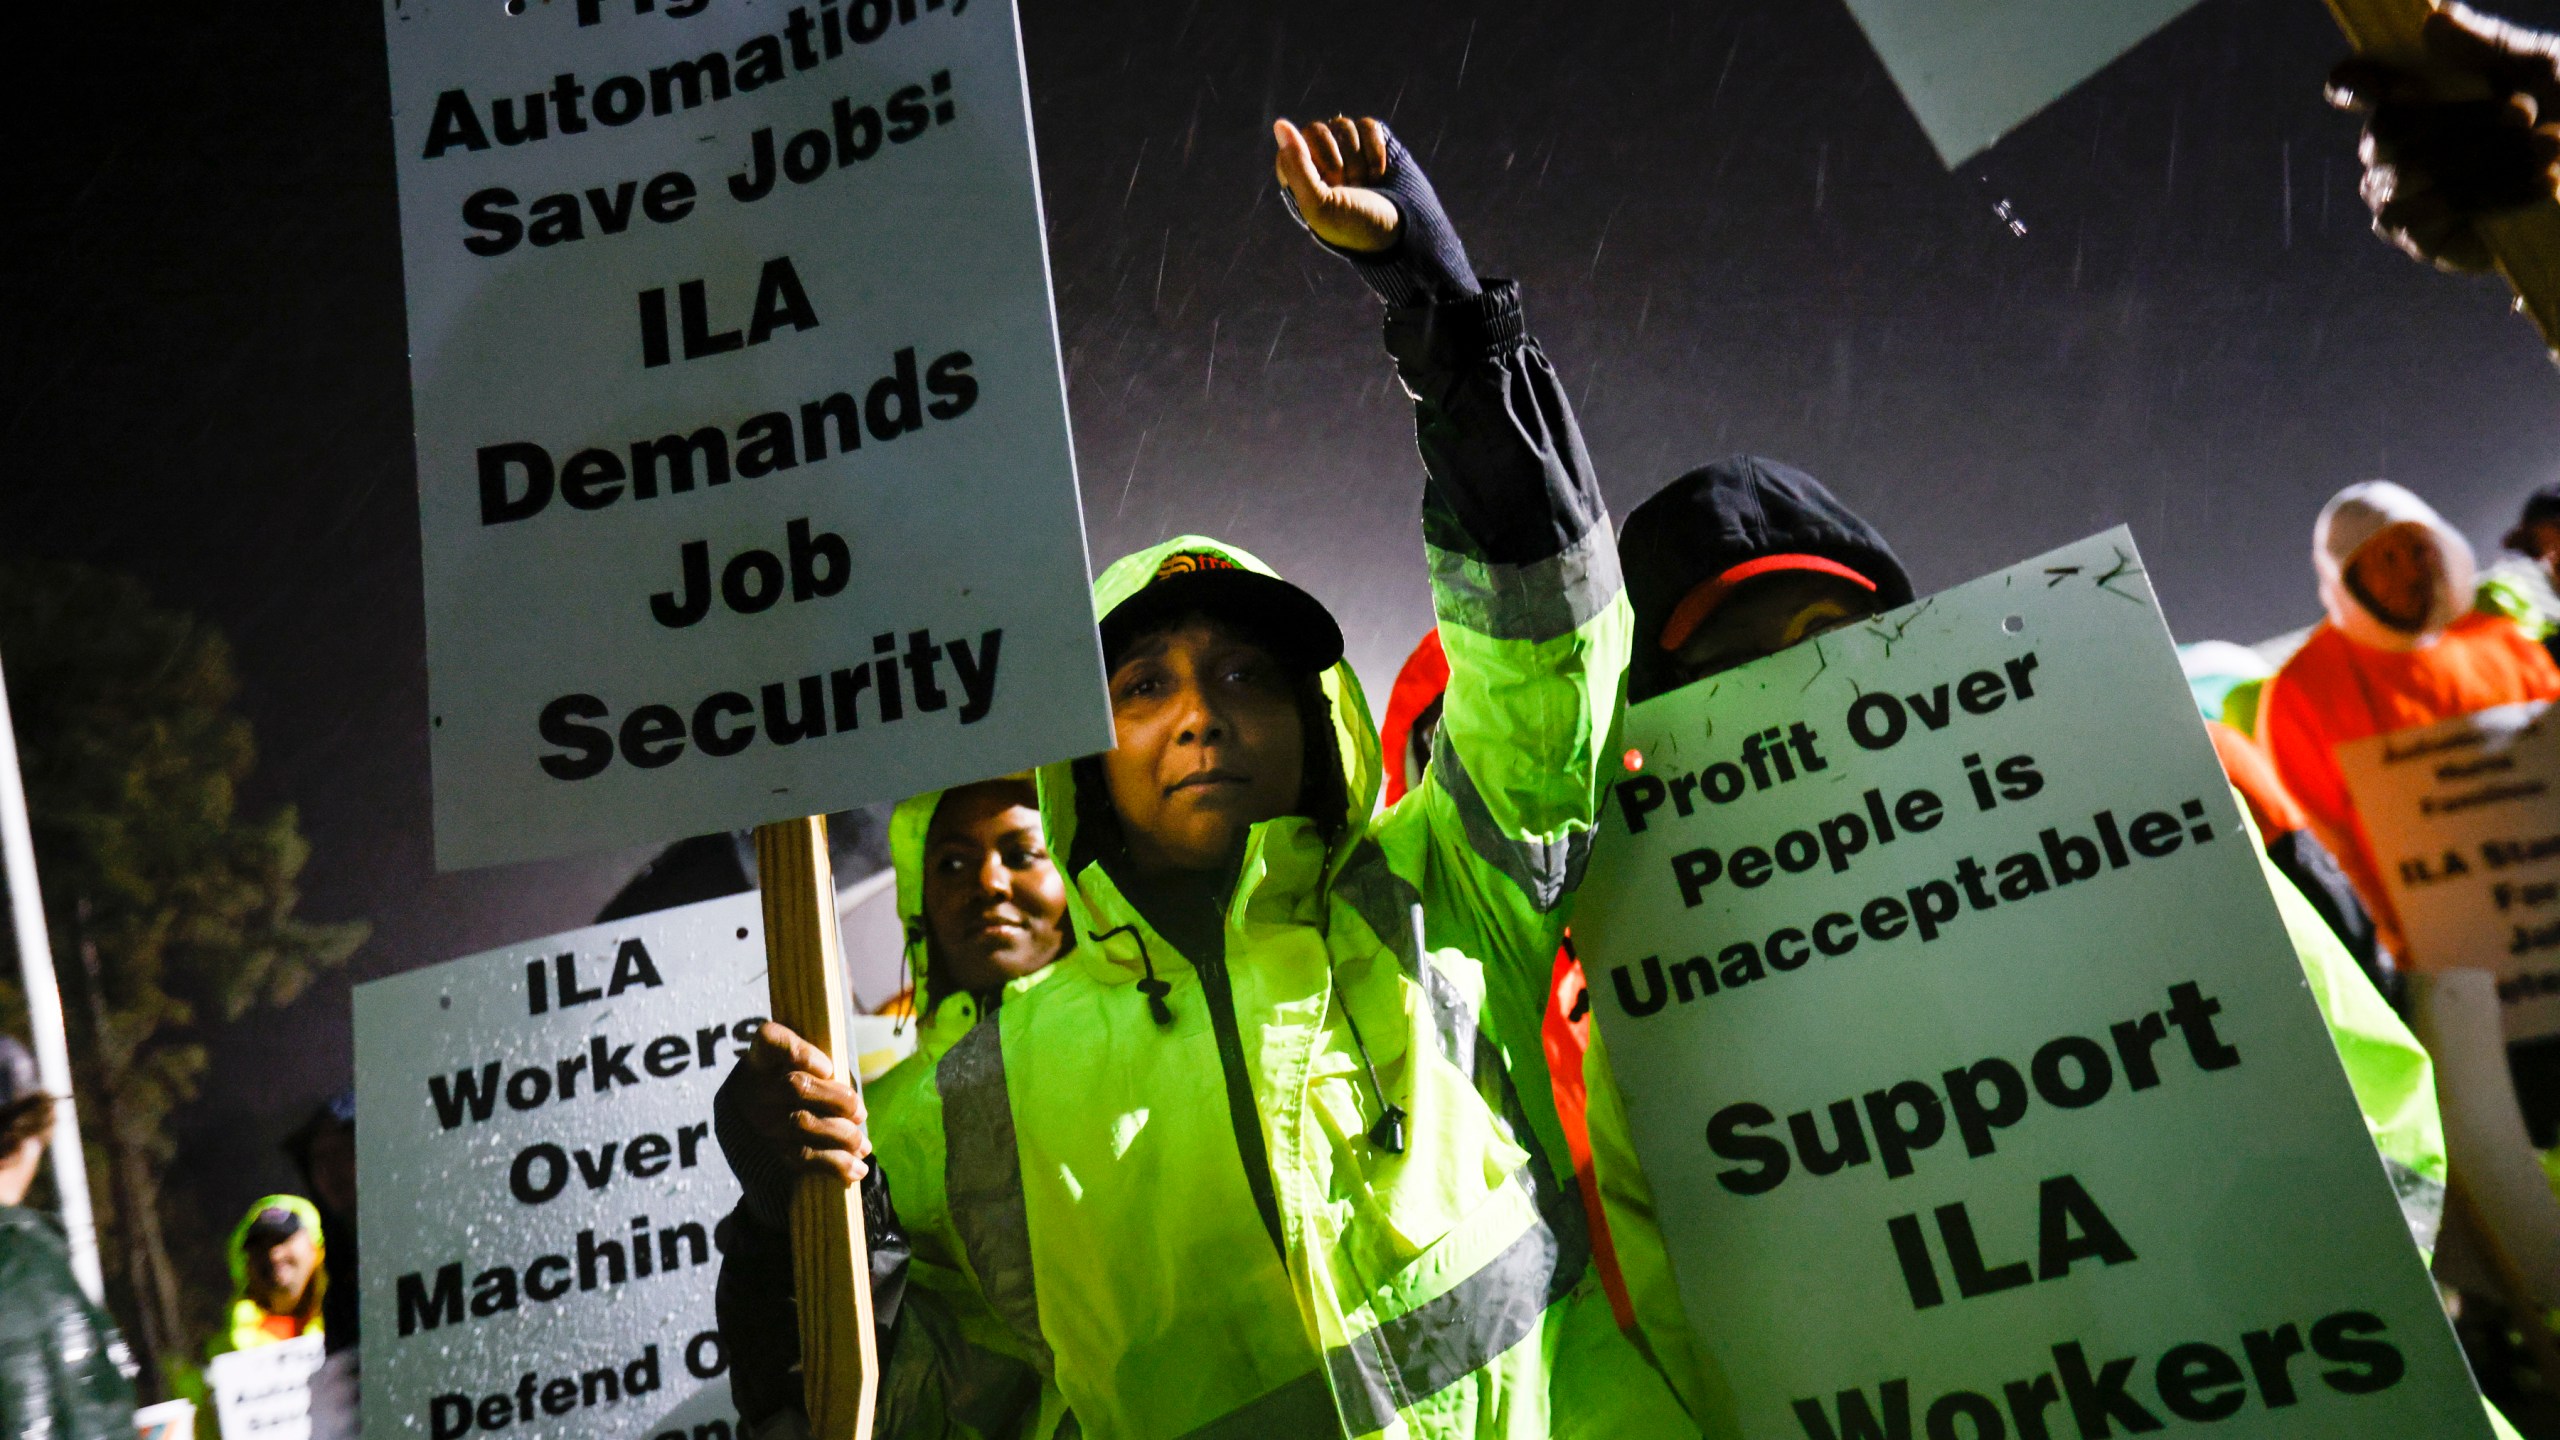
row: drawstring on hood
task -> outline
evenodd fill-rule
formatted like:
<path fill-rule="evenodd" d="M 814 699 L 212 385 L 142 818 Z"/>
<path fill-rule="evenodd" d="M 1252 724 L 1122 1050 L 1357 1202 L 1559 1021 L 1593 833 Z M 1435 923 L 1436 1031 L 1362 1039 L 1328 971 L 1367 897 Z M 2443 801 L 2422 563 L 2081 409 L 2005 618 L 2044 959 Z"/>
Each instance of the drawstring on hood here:
<path fill-rule="evenodd" d="M 1093 936 L 1096 944 L 1127 934 L 1138 947 L 1144 974 L 1135 987 L 1146 996 L 1152 1017 L 1159 1026 L 1170 1026 L 1175 1018 L 1167 1000 L 1171 987 L 1169 982 L 1156 976 L 1144 935 L 1135 924 L 1126 924 Z"/>
<path fill-rule="evenodd" d="M 2357 644 L 2400 653 L 2425 647 L 2470 609 L 2476 580 L 2476 558 L 2470 543 L 2421 498 L 2393 482 L 2374 480 L 2346 486 L 2324 506 L 2315 524 L 2313 547 L 2321 600 L 2330 622 Z M 2372 612 L 2348 585 L 2345 572 L 2357 553 L 2384 530 L 2399 524 L 2417 525 L 2429 536 L 2438 559 L 2438 589 L 2416 633 L 2400 630 Z"/>
<path fill-rule="evenodd" d="M 1406 1147 L 1405 1129 L 1406 1112 L 1399 1106 L 1388 1100 L 1363 1035 L 1347 1002 L 1340 999 L 1338 984 L 1335 988 L 1335 1002 L 1339 1007 L 1381 1112 L 1379 1117 L 1367 1133 L 1371 1143 L 1390 1154 L 1402 1155 Z"/>

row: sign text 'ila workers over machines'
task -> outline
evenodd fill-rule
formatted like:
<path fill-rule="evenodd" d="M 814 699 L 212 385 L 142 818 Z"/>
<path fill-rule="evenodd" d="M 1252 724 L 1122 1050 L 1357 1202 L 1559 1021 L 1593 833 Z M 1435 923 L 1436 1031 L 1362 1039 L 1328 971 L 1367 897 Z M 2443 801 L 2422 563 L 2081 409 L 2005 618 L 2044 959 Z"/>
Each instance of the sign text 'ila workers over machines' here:
<path fill-rule="evenodd" d="M 2188 692 L 2128 534 L 2119 529 L 1631 708 L 1597 852 L 1574 919 L 1606 1046 L 1719 1413 L 1709 1433 L 1757 1436 L 2097 1436 L 2195 1428 L 2226 1436 L 2481 1436 L 2481 1409 Z"/>
<path fill-rule="evenodd" d="M 563 0 L 387 0 L 423 525 L 438 863 L 448 868 L 655 841 L 880 800 L 1108 746 L 1015 19 L 1006 0 Z"/>
<path fill-rule="evenodd" d="M 738 1431 L 713 1299 L 719 1263 L 713 1235 L 739 1194 L 712 1132 L 712 1098 L 767 1011 L 760 900 L 748 893 L 560 934 L 365 983 L 354 990 L 361 1222 L 365 1236 L 363 1424 L 375 1440 L 458 1440 L 498 1434 L 525 1439 L 736 1440 Z"/>

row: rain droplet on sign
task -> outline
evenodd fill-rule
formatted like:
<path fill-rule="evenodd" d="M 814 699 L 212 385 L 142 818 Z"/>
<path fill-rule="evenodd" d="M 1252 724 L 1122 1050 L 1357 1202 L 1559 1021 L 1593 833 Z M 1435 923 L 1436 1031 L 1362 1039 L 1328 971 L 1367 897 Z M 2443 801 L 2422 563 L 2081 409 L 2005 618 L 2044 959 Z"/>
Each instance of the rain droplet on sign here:
<path fill-rule="evenodd" d="M 2022 616 L 2011 615 L 2002 620 L 2002 628 L 2005 633 L 2012 635 L 2020 634 L 2026 626 Z"/>
<path fill-rule="evenodd" d="M 2014 236 L 2023 237 L 2028 233 L 2027 226 L 2017 217 L 2011 200 L 2002 199 L 1993 206 L 1995 215 L 2005 223 Z"/>

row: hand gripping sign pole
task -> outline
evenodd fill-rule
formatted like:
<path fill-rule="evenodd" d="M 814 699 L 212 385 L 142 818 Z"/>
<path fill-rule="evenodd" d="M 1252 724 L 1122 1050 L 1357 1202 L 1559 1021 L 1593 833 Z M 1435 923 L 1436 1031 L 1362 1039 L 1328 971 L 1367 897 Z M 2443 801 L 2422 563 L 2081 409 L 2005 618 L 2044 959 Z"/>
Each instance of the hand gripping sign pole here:
<path fill-rule="evenodd" d="M 2477 222 L 2502 274 L 2516 295 L 2516 307 L 2532 319 L 2549 347 L 2560 353 L 2560 202 L 2544 201 L 2525 208 L 2484 217 Z M 2451 98 L 2486 92 L 2467 76 L 2447 75 L 2429 56 L 2422 38 L 2423 23 L 2436 7 L 2430 0 L 2326 0 L 2332 14 L 2358 53 L 2426 76 Z"/>
<path fill-rule="evenodd" d="M 868 1283 L 868 1246 L 858 1189 L 846 1189 L 828 1175 L 803 1175 L 793 1196 L 790 1227 L 801 1336 L 805 1407 L 813 1440 L 867 1440 L 872 1431 L 877 1373 L 872 1304 Z M 756 837 L 773 1018 L 828 1054 L 840 1075 L 856 1075 L 856 1049 L 845 1029 L 840 943 L 825 817 L 815 816 L 758 826 Z"/>

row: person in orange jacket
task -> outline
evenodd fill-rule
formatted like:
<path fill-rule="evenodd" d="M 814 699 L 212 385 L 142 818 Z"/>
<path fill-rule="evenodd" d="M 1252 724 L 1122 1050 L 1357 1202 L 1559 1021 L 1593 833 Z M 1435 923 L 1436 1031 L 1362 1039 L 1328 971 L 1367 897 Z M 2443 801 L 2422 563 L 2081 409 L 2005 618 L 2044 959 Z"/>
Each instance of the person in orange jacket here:
<path fill-rule="evenodd" d="M 2388 481 L 2351 484 L 2326 505 L 2315 527 L 2314 558 L 2327 617 L 2269 684 L 2262 703 L 2259 734 L 2281 780 L 2356 886 L 2387 948 L 2414 974 L 2442 967 L 2420 946 L 2412 950 L 2381 881 L 2369 835 L 2354 807 L 2335 754 L 2338 746 L 2508 704 L 2560 699 L 2560 665 L 2533 635 L 2503 614 L 2475 609 L 2475 561 L 2470 545 L 2421 499 Z M 2519 1042 L 2508 1055 L 2527 1132 L 2538 1148 L 2560 1143 L 2560 1040 Z"/>
<path fill-rule="evenodd" d="M 2500 705 L 2560 698 L 2560 667 L 2535 639 L 2506 616 L 2474 610 L 2476 564 L 2471 545 L 2422 500 L 2387 480 L 2347 486 L 2324 507 L 2315 526 L 2314 560 L 2327 617 L 2269 683 L 2258 731 L 2284 787 L 2301 806 L 2319 837 L 2345 868 L 2392 953 L 2423 967 L 2427 958 L 2412 953 L 2380 880 L 2367 832 L 2355 811 L 2334 752 L 2344 743 L 2430 724 Z"/>
<path fill-rule="evenodd" d="M 2286 789 L 2264 747 L 2254 736 L 2260 700 L 2274 668 L 2252 650 L 2222 640 L 2180 644 L 2180 659 L 2224 773 L 2245 804 L 2269 858 L 2331 928 L 2359 968 L 2397 1011 L 2404 1006 L 2403 987 L 2397 959 L 2381 945 L 2374 921 L 2339 862 L 2311 827 L 2308 815 Z"/>

